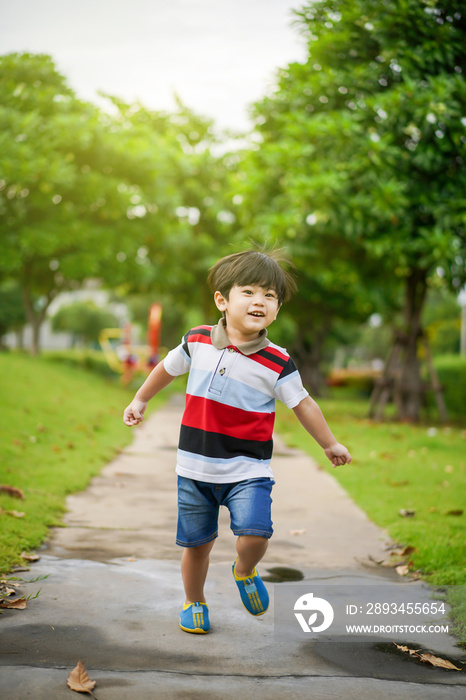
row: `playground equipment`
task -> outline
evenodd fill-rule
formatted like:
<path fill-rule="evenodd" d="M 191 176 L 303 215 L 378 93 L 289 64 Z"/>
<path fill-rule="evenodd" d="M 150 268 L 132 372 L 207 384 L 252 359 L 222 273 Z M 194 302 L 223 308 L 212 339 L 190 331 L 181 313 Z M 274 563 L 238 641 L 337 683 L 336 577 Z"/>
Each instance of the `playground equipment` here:
<path fill-rule="evenodd" d="M 116 372 L 121 374 L 123 383 L 127 384 L 138 370 L 148 374 L 158 362 L 160 357 L 160 340 L 162 309 L 160 304 L 156 303 L 151 305 L 149 311 L 148 324 L 147 345 L 136 345 L 132 343 L 132 325 L 128 324 L 122 328 L 103 329 L 99 335 L 99 343 L 110 368 Z M 117 342 L 112 344 L 112 340 Z"/>

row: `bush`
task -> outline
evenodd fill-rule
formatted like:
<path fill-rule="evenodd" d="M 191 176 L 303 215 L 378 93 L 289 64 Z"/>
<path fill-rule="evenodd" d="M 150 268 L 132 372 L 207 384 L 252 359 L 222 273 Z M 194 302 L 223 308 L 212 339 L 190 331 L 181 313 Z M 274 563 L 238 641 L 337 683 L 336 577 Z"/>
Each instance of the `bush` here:
<path fill-rule="evenodd" d="M 454 418 L 464 418 L 465 414 L 466 378 L 466 357 L 458 355 L 445 355 L 435 358 L 434 362 L 439 378 L 439 380 L 444 389 L 444 397 L 449 417 Z"/>
<path fill-rule="evenodd" d="M 351 391 L 355 395 L 362 397 L 369 397 L 373 391 L 375 379 L 380 376 L 380 372 L 375 370 L 339 369 L 341 370 L 333 370 L 327 378 L 326 382 L 329 387 L 336 389 L 343 388 L 347 389 L 347 393 Z"/>
<path fill-rule="evenodd" d="M 103 353 L 97 350 L 85 349 L 69 349 L 71 350 L 48 351 L 43 351 L 43 357 L 48 360 L 55 362 L 88 370 L 106 377 L 114 377 L 118 376 L 109 366 Z"/>

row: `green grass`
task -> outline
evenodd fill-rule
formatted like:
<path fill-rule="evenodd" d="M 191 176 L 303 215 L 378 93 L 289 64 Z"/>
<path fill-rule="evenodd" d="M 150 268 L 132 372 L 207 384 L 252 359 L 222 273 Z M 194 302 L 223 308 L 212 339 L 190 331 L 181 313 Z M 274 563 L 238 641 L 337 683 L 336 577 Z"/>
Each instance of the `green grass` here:
<path fill-rule="evenodd" d="M 292 412 L 279 408 L 277 415 L 277 430 L 287 443 L 305 450 L 333 475 L 374 522 L 388 531 L 394 541 L 414 546 L 416 550 L 411 556 L 412 568 L 421 570 L 424 578 L 435 584 L 466 584 L 466 549 L 465 526 L 466 513 L 459 515 L 448 514 L 453 511 L 466 511 L 466 431 L 463 427 L 377 423 L 367 419 L 367 404 L 363 401 L 323 400 L 319 403 L 330 426 L 338 440 L 347 446 L 353 457 L 352 465 L 334 469 L 327 461 L 322 451 L 297 422 Z M 398 512 L 402 509 L 415 511 L 414 517 L 401 517 Z"/>
<path fill-rule="evenodd" d="M 66 495 L 85 489 L 91 478 L 123 447 L 131 441 L 132 433 L 122 422 L 122 411 L 134 395 L 134 387 L 123 388 L 117 378 L 111 379 L 66 364 L 53 362 L 44 358 L 33 358 L 19 354 L 0 354 L 0 369 L 3 415 L 0 425 L 0 483 L 16 487 L 24 491 L 24 501 L 0 492 L 0 571 L 6 572 L 20 562 L 19 556 L 23 550 L 30 551 L 40 546 L 47 537 L 49 527 L 59 525 L 65 509 Z M 165 399 L 156 397 L 151 403 L 151 411 Z M 24 517 L 20 518 L 8 515 L 6 511 L 24 512 Z"/>
<path fill-rule="evenodd" d="M 452 619 L 455 625 L 455 632 L 462 645 L 466 648 L 466 606 L 465 602 L 466 566 L 466 431 L 465 427 L 428 424 L 411 425 L 391 422 L 379 423 L 367 419 L 368 405 L 364 400 L 330 399 L 318 401 L 336 438 L 348 447 L 353 457 L 351 465 L 334 469 L 327 460 L 321 449 L 300 426 L 292 412 L 281 405 L 277 407 L 276 429 L 287 444 L 304 450 L 333 475 L 374 523 L 386 529 L 394 542 L 415 547 L 414 551 L 409 555 L 411 571 L 418 571 L 423 579 L 436 586 L 451 585 L 448 601 L 452 606 Z M 403 517 L 399 514 L 402 509 L 415 511 L 413 517 Z"/>

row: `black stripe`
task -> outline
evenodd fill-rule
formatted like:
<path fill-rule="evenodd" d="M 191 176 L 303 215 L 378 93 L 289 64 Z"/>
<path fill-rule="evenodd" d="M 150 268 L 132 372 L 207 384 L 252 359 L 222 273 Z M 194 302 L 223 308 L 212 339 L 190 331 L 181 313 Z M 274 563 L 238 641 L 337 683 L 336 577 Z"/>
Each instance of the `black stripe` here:
<path fill-rule="evenodd" d="M 255 459 L 268 460 L 272 458 L 273 440 L 264 441 L 250 440 L 246 440 L 203 430 L 182 425 L 180 432 L 179 448 L 184 451 L 201 455 L 212 458 L 227 459 L 244 456 Z"/>
<path fill-rule="evenodd" d="M 203 335 L 207 337 L 211 336 L 211 329 L 199 328 L 197 329 L 191 329 L 186 335 L 189 337 L 195 335 Z"/>
<path fill-rule="evenodd" d="M 258 351 L 256 354 L 263 357 L 269 361 L 270 361 L 281 367 L 285 367 L 286 363 L 287 365 L 287 360 L 284 359 L 270 352 L 265 349 Z"/>
<path fill-rule="evenodd" d="M 203 335 L 207 337 L 211 337 L 211 331 L 208 329 L 198 328 L 200 329 L 192 329 L 187 332 L 183 337 L 182 347 L 188 357 L 191 357 L 189 349 L 189 340 L 191 336 L 198 335 Z"/>
<path fill-rule="evenodd" d="M 182 347 L 184 351 L 188 357 L 191 357 L 189 350 L 188 344 L 188 340 L 190 332 L 190 331 L 183 336 L 183 340 Z"/>
<path fill-rule="evenodd" d="M 290 357 L 281 373 L 279 379 L 281 379 L 297 371 L 297 368 L 294 362 L 291 357 Z"/>

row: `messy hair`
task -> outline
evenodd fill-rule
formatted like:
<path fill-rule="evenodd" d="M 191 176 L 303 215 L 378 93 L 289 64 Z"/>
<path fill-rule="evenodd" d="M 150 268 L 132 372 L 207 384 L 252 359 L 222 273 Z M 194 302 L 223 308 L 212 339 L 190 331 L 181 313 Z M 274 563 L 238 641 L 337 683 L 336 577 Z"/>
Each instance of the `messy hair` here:
<path fill-rule="evenodd" d="M 296 282 L 290 270 L 292 263 L 284 250 L 275 248 L 267 251 L 253 250 L 247 250 L 242 252 L 231 254 L 219 260 L 209 271 L 208 282 L 212 292 L 219 291 L 228 300 L 230 290 L 235 286 L 257 285 L 267 289 L 273 289 L 277 294 L 279 305 L 288 300 L 297 290 Z"/>

